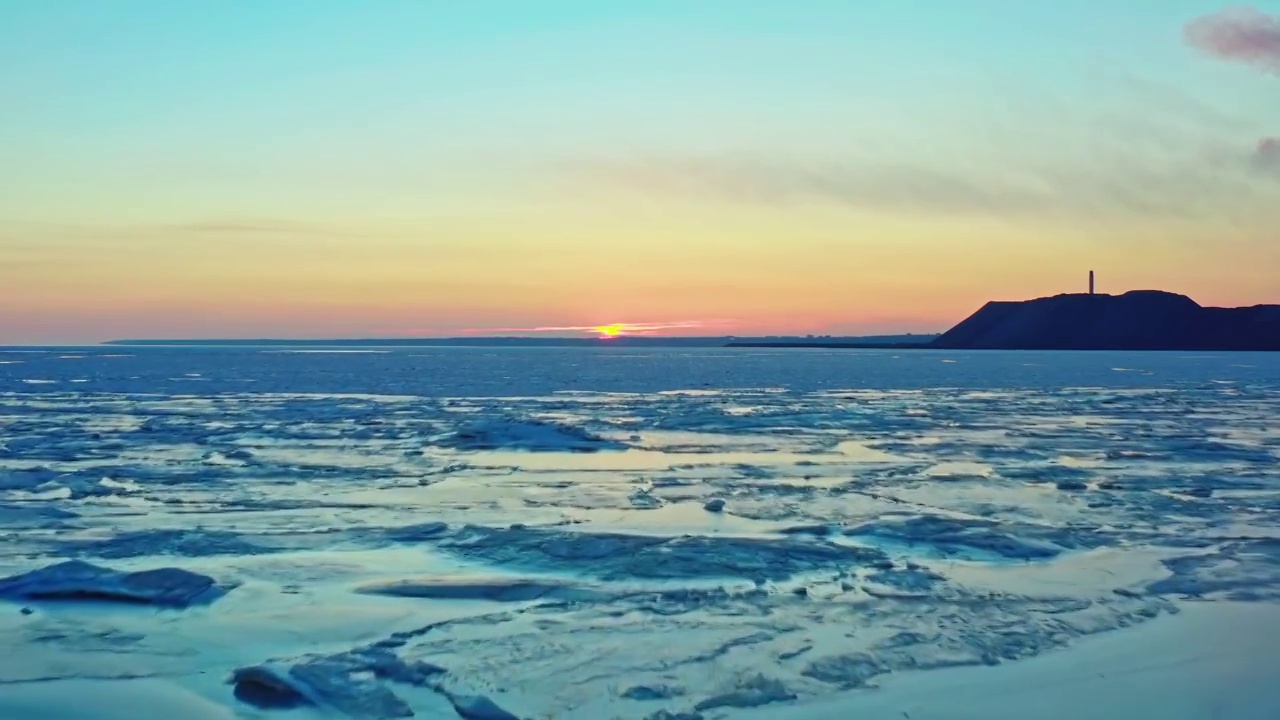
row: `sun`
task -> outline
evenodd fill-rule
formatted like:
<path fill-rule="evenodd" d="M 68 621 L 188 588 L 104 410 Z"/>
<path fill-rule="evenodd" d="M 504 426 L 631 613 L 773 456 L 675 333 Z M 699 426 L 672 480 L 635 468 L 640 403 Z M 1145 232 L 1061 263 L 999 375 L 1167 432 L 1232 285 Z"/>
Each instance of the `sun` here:
<path fill-rule="evenodd" d="M 598 326 L 592 329 L 599 334 L 601 339 L 613 339 L 622 336 L 626 329 L 626 325 L 619 323 L 601 326 Z"/>

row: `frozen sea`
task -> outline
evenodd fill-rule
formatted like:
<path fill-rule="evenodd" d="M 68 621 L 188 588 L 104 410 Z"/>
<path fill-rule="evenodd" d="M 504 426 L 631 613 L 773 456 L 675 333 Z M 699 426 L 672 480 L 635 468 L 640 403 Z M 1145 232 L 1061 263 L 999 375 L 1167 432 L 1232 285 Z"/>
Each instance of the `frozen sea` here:
<path fill-rule="evenodd" d="M 341 351 L 279 348 L 0 348 L 0 579 L 0 719 L 424 718 L 633 720 L 1123 718 L 1245 720 L 1280 718 L 1280 396 L 1280 354 L 991 352 L 860 350 L 651 349 L 603 348 L 447 348 Z"/>

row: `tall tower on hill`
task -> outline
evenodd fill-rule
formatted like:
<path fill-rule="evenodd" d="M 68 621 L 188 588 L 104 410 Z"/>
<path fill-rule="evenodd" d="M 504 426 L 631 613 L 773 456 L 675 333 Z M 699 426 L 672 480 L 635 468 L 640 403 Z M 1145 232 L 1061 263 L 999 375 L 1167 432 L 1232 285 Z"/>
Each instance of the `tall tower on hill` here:
<path fill-rule="evenodd" d="M 1089 294 L 1091 295 L 1095 294 L 1095 275 L 1094 271 L 1090 270 L 1089 273 Z"/>

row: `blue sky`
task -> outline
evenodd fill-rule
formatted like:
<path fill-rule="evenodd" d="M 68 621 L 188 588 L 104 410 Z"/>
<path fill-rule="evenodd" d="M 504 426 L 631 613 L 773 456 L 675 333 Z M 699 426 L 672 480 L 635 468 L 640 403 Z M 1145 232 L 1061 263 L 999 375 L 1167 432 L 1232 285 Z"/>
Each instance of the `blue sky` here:
<path fill-rule="evenodd" d="M 333 287 L 380 295 L 379 303 L 341 305 L 351 331 L 426 315 L 431 328 L 522 319 L 549 326 L 620 320 L 576 310 L 557 288 L 573 284 L 584 306 L 634 316 L 681 314 L 679 306 L 647 308 L 640 302 L 658 274 L 671 274 L 692 315 L 744 316 L 774 330 L 818 315 L 793 301 L 776 314 L 748 290 L 793 246 L 797 273 L 820 271 L 831 253 L 874 259 L 883 271 L 865 278 L 869 296 L 884 297 L 886 281 L 912 310 L 899 316 L 819 313 L 821 329 L 943 326 L 991 287 L 960 287 L 941 276 L 960 246 L 1016 261 L 1005 294 L 1030 292 L 1099 260 L 1119 282 L 1177 284 L 1214 302 L 1261 302 L 1280 287 L 1257 269 L 1275 258 L 1274 177 L 1252 177 L 1242 168 L 1261 139 L 1280 133 L 1278 77 L 1200 53 L 1182 38 L 1186 24 L 1225 6 L 1188 0 L 781 2 L 332 2 L 327 0 L 242 2 L 58 2 L 0 1 L 0 165 L 0 273 L 22 273 L 19 301 L 37 307 L 62 338 L 102 325 L 134 331 L 122 318 L 163 301 L 186 307 L 192 333 L 237 330 L 235 318 L 155 278 L 183 278 L 222 299 L 244 287 L 276 289 L 278 316 L 265 330 L 319 329 L 302 308 L 328 307 Z M 448 272 L 455 303 L 413 293 L 394 268 L 444 256 L 459 258 Z M 545 286 L 519 274 L 532 257 L 558 257 Z M 179 332 L 176 320 L 145 316 L 136 331 Z M 718 306 L 704 296 L 729 288 L 741 299 Z M 1231 252 L 1206 270 L 1209 242 Z M 862 309 L 863 296 L 852 292 L 841 304 Z M 611 273 L 609 288 L 582 280 Z M 109 278 L 73 269 L 95 263 Z M 90 295 L 114 310 L 84 308 Z M 80 293 L 67 278 L 93 281 Z"/>

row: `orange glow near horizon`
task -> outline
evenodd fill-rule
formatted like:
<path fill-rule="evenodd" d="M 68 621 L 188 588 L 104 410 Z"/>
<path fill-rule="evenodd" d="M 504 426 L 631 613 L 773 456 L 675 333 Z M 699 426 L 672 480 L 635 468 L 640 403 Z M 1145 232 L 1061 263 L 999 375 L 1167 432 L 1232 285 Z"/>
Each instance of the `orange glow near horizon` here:
<path fill-rule="evenodd" d="M 469 335 L 489 335 L 515 333 L 521 335 L 537 334 L 560 335 L 569 334 L 573 335 L 584 334 L 594 335 L 602 339 L 612 339 L 624 336 L 683 335 L 704 335 L 727 334 L 733 329 L 741 327 L 742 323 L 736 320 L 712 319 L 708 320 L 684 320 L 661 322 L 618 322 L 602 325 L 559 325 L 549 326 L 472 328 L 463 331 Z M 414 334 L 414 331 L 396 331 L 392 334 Z"/>
<path fill-rule="evenodd" d="M 1029 227 L 887 218 L 849 211 L 845 218 L 830 210 L 785 207 L 727 216 L 705 208 L 682 217 L 626 215 L 629 225 L 572 207 L 525 218 L 519 240 L 501 237 L 486 216 L 407 222 L 367 237 L 359 227 L 334 224 L 331 236 L 308 232 L 260 236 L 246 230 L 165 230 L 146 227 L 100 229 L 0 222 L 0 306 L 23 309 L 0 316 L 0 344 L 78 343 L 125 338 L 470 336 L 515 335 L 620 338 L 644 336 L 862 335 L 941 332 L 992 300 L 1018 300 L 1087 288 L 1087 269 L 1096 268 L 1101 292 L 1155 287 L 1182 292 L 1204 305 L 1229 306 L 1274 302 L 1280 248 L 1216 236 L 1212 243 L 1187 228 L 1161 254 L 1133 254 L 1124 245 L 1147 236 L 1115 233 L 1092 237 L 1088 229 L 1037 229 L 1034 243 L 1027 242 Z M 426 245 L 401 240 L 416 233 L 427 235 L 439 223 L 446 238 Z M 625 272 L 616 268 L 618 246 L 629 248 Z M 476 233 L 469 245 L 449 240 L 465 230 Z M 611 237 L 610 243 L 589 244 L 587 237 Z"/>

